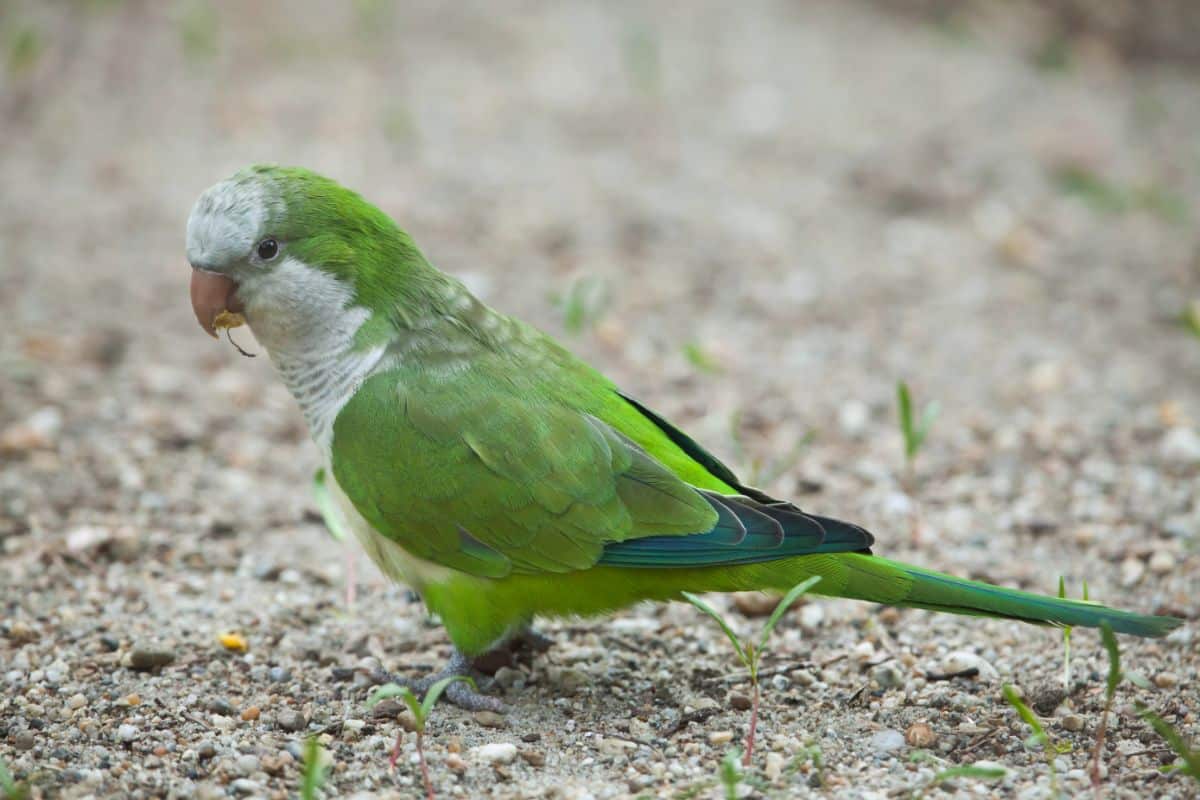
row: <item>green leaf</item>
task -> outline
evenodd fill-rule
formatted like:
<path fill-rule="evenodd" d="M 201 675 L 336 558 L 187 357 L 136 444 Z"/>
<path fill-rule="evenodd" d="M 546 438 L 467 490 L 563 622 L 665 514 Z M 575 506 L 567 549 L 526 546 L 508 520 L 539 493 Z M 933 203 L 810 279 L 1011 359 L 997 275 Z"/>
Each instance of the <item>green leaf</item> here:
<path fill-rule="evenodd" d="M 912 407 L 910 390 L 904 381 L 900 381 L 897 386 L 898 404 L 901 428 L 904 440 L 906 458 L 911 460 L 916 453 L 915 440 L 915 433 L 912 412 Z"/>
<path fill-rule="evenodd" d="M 339 541 L 347 540 L 347 534 L 343 525 L 341 515 L 335 504 L 327 483 L 324 468 L 319 468 L 314 472 L 312 486 L 313 494 L 318 510 L 327 529 L 332 536 Z"/>
<path fill-rule="evenodd" d="M 384 700 L 396 697 L 400 697 L 410 709 L 414 716 L 416 726 L 419 731 L 424 729 L 425 716 L 422 704 L 409 687 L 392 683 L 388 683 L 375 690 L 367 701 L 367 707 L 371 708 Z"/>
<path fill-rule="evenodd" d="M 1200 784 L 1200 751 L 1193 750 L 1176 728 L 1142 703 L 1138 702 L 1134 704 L 1138 713 L 1184 762 L 1183 771 L 1191 776 Z"/>
<path fill-rule="evenodd" d="M 722 759 L 720 770 L 720 778 L 724 791 L 726 800 L 737 800 L 738 794 L 737 788 L 742 778 L 742 772 L 740 763 L 741 753 L 736 748 L 728 751 Z"/>
<path fill-rule="evenodd" d="M 718 612 L 714 608 L 699 597 L 689 592 L 680 592 L 684 598 L 695 607 L 715 620 L 720 626 L 729 640 L 733 645 L 741 661 L 747 669 L 751 668 L 751 662 L 737 635 Z"/>
<path fill-rule="evenodd" d="M 962 765 L 944 770 L 936 774 L 932 780 L 930 786 L 935 786 L 943 782 L 959 778 L 968 778 L 984 780 L 998 780 L 1006 777 L 1007 771 L 1004 767 L 982 767 L 974 765 Z"/>
<path fill-rule="evenodd" d="M 1106 683 L 1106 697 L 1111 701 L 1122 678 L 1119 648 L 1114 634 L 1110 625 L 1106 622 L 1102 622 L 1100 628 L 1102 642 L 1108 654 L 1109 662 L 1109 668 Z"/>
<path fill-rule="evenodd" d="M 1020 717 L 1034 732 L 1032 739 L 1043 745 L 1048 744 L 1048 738 L 1040 721 L 1034 713 L 1022 700 L 1010 684 L 1003 684 L 1002 691 L 1005 700 L 1014 707 Z"/>
<path fill-rule="evenodd" d="M 303 754 L 303 769 L 300 795 L 303 800 L 315 800 L 317 792 L 326 779 L 326 768 L 322 765 L 321 748 L 316 736 L 311 736 L 306 739 Z"/>
<path fill-rule="evenodd" d="M 421 703 L 420 719 L 424 722 L 428 717 L 440 696 L 450 684 L 459 681 L 467 682 L 473 690 L 477 690 L 477 685 L 473 679 L 465 675 L 451 675 L 436 682 L 426 691 Z"/>
<path fill-rule="evenodd" d="M 760 653 L 766 646 L 768 639 L 774 628 L 784 614 L 793 603 L 821 580 L 821 576 L 813 576 L 791 588 L 778 603 L 762 630 L 757 648 Z"/>

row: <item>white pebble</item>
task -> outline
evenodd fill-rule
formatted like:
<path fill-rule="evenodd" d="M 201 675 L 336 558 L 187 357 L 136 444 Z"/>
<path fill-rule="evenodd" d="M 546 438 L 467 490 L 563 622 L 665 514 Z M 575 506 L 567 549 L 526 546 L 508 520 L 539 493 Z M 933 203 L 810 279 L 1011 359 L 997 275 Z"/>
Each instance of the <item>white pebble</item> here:
<path fill-rule="evenodd" d="M 117 735 L 119 740 L 126 743 L 134 741 L 138 735 L 138 729 L 134 726 L 130 724 L 121 724 L 117 730 Z"/>
<path fill-rule="evenodd" d="M 996 681 L 999 677 L 997 670 L 986 660 L 980 656 L 969 651 L 954 651 L 946 656 L 942 664 L 942 671 L 948 674 L 960 673 L 972 669 L 978 669 L 978 678 L 988 681 Z"/>
<path fill-rule="evenodd" d="M 495 764 L 509 764 L 516 758 L 518 750 L 515 744 L 504 742 L 496 742 L 482 745 L 472 748 L 470 752 L 479 759 Z"/>

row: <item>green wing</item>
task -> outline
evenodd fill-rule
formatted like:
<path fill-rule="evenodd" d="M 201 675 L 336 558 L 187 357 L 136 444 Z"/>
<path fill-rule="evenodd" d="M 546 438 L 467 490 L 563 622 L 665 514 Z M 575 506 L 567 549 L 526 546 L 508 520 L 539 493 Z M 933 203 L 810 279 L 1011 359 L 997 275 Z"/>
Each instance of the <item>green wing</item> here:
<path fill-rule="evenodd" d="M 715 528 L 720 512 L 711 501 L 582 404 L 570 405 L 550 399 L 499 366 L 482 360 L 451 377 L 402 366 L 370 377 L 342 410 L 333 426 L 332 469 L 340 487 L 374 528 L 416 556 L 479 576 L 501 577 L 510 573 L 561 572 L 589 568 L 599 561 L 607 544 L 643 537 L 700 533 Z"/>

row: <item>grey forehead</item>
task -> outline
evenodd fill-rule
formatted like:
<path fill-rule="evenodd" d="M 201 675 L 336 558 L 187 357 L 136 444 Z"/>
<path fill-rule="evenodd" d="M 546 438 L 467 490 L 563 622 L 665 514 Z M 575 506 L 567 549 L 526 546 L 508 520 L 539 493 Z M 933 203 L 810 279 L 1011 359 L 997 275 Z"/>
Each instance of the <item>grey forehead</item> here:
<path fill-rule="evenodd" d="M 187 225 L 187 257 L 193 266 L 216 270 L 245 257 L 260 237 L 265 234 L 270 201 L 263 183 L 236 176 L 211 187 L 203 193 L 192 208 Z"/>

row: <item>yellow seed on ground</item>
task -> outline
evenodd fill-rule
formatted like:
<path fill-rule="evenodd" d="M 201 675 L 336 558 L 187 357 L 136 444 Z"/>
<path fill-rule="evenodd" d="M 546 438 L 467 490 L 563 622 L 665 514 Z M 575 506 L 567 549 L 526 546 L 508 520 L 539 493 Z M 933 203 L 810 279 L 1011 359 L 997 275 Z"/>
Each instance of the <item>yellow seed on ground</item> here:
<path fill-rule="evenodd" d="M 218 641 L 226 650 L 243 653 L 248 651 L 248 642 L 244 636 L 236 632 L 221 633 L 218 637 Z"/>

